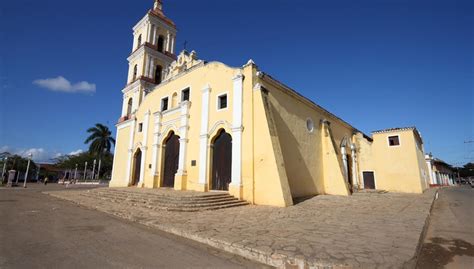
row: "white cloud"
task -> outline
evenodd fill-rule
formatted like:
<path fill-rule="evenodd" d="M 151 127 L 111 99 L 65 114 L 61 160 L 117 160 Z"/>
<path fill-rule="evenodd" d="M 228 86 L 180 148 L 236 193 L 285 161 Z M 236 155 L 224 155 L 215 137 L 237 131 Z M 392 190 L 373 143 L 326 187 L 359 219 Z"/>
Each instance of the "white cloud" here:
<path fill-rule="evenodd" d="M 39 79 L 32 82 L 38 86 L 49 90 L 58 92 L 75 93 L 96 93 L 96 85 L 88 82 L 87 81 L 83 81 L 73 84 L 68 80 L 61 76 L 59 76 L 56 78 Z"/>
<path fill-rule="evenodd" d="M 78 155 L 84 152 L 82 151 L 84 150 L 79 149 L 78 150 L 70 152 L 68 155 L 73 156 Z"/>
<path fill-rule="evenodd" d="M 27 158 L 29 154 L 32 154 L 32 159 L 37 162 L 51 162 L 53 158 L 55 158 L 61 156 L 61 154 L 56 152 L 50 152 L 42 148 L 17 149 L 9 147 L 10 146 L 4 146 L 0 147 L 0 153 L 7 152 Z"/>

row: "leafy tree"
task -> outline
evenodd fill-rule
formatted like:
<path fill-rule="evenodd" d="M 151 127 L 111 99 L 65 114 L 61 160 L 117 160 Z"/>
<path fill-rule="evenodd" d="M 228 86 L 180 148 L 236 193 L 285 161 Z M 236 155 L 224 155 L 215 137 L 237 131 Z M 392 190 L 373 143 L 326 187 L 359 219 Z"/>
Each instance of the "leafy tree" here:
<path fill-rule="evenodd" d="M 112 154 L 110 154 L 112 145 L 115 145 L 115 140 L 112 136 L 112 134 L 108 127 L 102 124 L 98 123 L 93 127 L 90 128 L 86 131 L 91 135 L 85 140 L 85 144 L 89 144 L 89 153 L 98 157 L 99 161 L 98 168 L 101 172 L 104 167 L 102 160 L 108 159 L 106 158 Z"/>
<path fill-rule="evenodd" d="M 0 174 L 4 171 L 1 169 L 3 169 L 5 162 L 5 157 L 7 157 L 8 158 L 6 164 L 6 171 L 13 170 L 15 170 L 22 173 L 20 178 L 23 179 L 24 174 L 26 171 L 28 163 L 28 158 L 25 158 L 21 156 L 15 154 L 11 154 L 8 152 L 2 152 L 4 153 L 0 153 Z M 28 178 L 30 179 L 35 178 L 35 176 L 37 172 L 37 167 L 36 163 L 32 160 L 31 159 Z M 1 179 L 2 175 L 0 175 Z"/>
<path fill-rule="evenodd" d="M 55 159 L 57 166 L 62 169 L 69 169 L 74 171 L 77 164 L 79 172 L 83 172 L 85 163 L 86 161 L 88 164 L 88 170 L 91 170 L 94 160 L 97 160 L 97 154 L 89 152 L 85 152 L 77 155 L 73 155 L 63 156 Z M 110 177 L 112 169 L 113 161 L 113 154 L 109 153 L 104 153 L 102 156 L 101 168 L 99 178 L 106 178 Z M 95 169 L 98 169 L 97 165 Z"/>
<path fill-rule="evenodd" d="M 93 127 L 88 129 L 87 132 L 90 133 L 89 137 L 85 140 L 85 144 L 89 144 L 89 152 L 94 153 L 100 156 L 105 153 L 110 153 L 112 146 L 112 144 L 115 145 L 115 140 L 112 136 L 112 134 L 108 127 L 102 124 L 98 123 Z"/>
<path fill-rule="evenodd" d="M 462 167 L 458 167 L 457 170 L 459 173 L 460 177 L 466 178 L 467 177 L 474 177 L 474 163 L 471 162 L 466 164 Z"/>

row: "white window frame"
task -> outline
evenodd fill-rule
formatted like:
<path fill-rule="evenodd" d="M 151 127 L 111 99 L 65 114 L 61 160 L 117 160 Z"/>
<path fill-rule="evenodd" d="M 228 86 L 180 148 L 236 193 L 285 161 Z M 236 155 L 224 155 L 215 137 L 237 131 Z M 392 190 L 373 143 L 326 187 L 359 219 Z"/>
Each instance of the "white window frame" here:
<path fill-rule="evenodd" d="M 230 100 L 228 92 L 223 92 L 225 93 L 222 93 L 218 95 L 217 94 L 216 103 L 216 107 L 217 111 L 223 111 L 228 110 L 229 106 L 229 100 Z M 220 108 L 220 97 L 224 96 L 224 94 L 227 98 L 227 104 L 225 108 Z"/>
<path fill-rule="evenodd" d="M 168 96 L 165 96 L 161 98 L 160 107 L 160 111 L 163 112 L 170 110 L 170 99 L 172 99 Z M 163 102 L 166 98 L 168 100 L 167 109 L 165 110 L 163 110 Z"/>
<path fill-rule="evenodd" d="M 390 134 L 392 135 L 387 135 L 387 143 L 388 147 L 392 148 L 395 147 L 400 147 L 402 144 L 401 140 L 401 136 L 398 134 Z M 392 137 L 393 137 L 396 136 L 398 137 L 399 144 L 397 145 L 390 145 L 390 143 L 389 138 Z"/>
<path fill-rule="evenodd" d="M 181 102 L 185 101 L 183 99 L 183 91 L 187 89 L 189 90 L 189 100 L 187 101 L 191 101 L 191 86 L 187 86 L 187 87 L 182 88 L 180 98 L 180 102 Z"/>

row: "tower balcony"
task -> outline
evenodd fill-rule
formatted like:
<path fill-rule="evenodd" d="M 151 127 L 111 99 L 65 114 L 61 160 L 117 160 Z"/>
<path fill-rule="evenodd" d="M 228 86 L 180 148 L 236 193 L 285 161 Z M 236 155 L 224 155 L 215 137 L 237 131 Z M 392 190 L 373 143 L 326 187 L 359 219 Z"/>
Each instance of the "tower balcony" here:
<path fill-rule="evenodd" d="M 152 43 L 146 42 L 139 46 L 131 53 L 130 57 L 131 57 L 136 53 L 143 48 L 147 48 L 153 50 L 151 51 L 157 52 L 163 55 L 167 56 L 173 60 L 177 60 L 177 56 L 175 54 L 168 51 L 162 50 L 164 51 L 159 50 L 157 45 L 153 45 Z"/>
<path fill-rule="evenodd" d="M 161 81 L 156 81 L 155 79 L 147 77 L 142 75 L 143 76 L 137 77 L 137 78 L 133 80 L 124 87 L 126 88 L 138 81 L 142 81 L 157 85 L 161 83 Z"/>
<path fill-rule="evenodd" d="M 127 115 L 126 115 L 119 118 L 117 124 L 120 124 L 129 120 L 135 119 L 135 115 L 131 114 Z"/>

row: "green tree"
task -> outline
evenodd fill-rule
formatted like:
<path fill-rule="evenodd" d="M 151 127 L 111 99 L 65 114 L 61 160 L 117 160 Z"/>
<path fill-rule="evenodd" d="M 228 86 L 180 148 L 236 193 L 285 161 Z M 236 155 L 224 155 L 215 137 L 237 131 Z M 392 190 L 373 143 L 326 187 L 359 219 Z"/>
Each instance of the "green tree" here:
<path fill-rule="evenodd" d="M 21 156 L 15 154 L 11 154 L 7 152 L 4 152 L 0 153 L 0 175 L 1 173 L 5 163 L 5 157 L 8 157 L 5 168 L 7 173 L 10 170 L 15 170 L 19 172 L 21 172 L 21 176 L 23 177 L 26 171 L 28 163 L 28 158 L 25 158 Z M 31 160 L 28 177 L 29 180 L 34 179 L 36 178 L 37 168 L 37 167 L 36 163 L 32 160 Z M 1 174 L 0 177 L 0 182 L 2 177 L 2 175 Z"/>
<path fill-rule="evenodd" d="M 65 169 L 69 169 L 74 171 L 77 164 L 78 168 L 78 172 L 80 173 L 84 171 L 84 166 L 86 161 L 88 164 L 88 170 L 92 169 L 93 160 L 97 159 L 97 154 L 88 152 L 84 152 L 79 154 L 75 155 L 62 156 L 55 159 L 56 165 L 60 168 Z M 113 155 L 110 153 L 104 153 L 102 156 L 102 160 L 100 173 L 99 178 L 109 178 L 111 174 L 113 162 Z"/>
<path fill-rule="evenodd" d="M 99 164 L 98 168 L 99 172 L 99 178 L 102 172 L 102 168 L 105 168 L 106 163 L 102 164 L 103 159 L 111 156 L 110 152 L 111 152 L 112 145 L 115 145 L 115 140 L 112 136 L 112 134 L 108 127 L 102 124 L 98 123 L 93 127 L 90 128 L 86 131 L 91 135 L 85 140 L 85 144 L 89 144 L 89 153 L 92 155 L 97 156 L 99 160 Z"/>
<path fill-rule="evenodd" d="M 112 134 L 108 127 L 102 124 L 98 123 L 93 127 L 88 129 L 87 132 L 90 133 L 89 137 L 85 140 L 85 144 L 89 144 L 89 152 L 96 154 L 100 156 L 104 153 L 110 153 L 112 146 L 112 144 L 115 145 L 115 140 L 112 136 Z"/>
<path fill-rule="evenodd" d="M 470 162 L 471 163 L 466 163 L 463 167 L 459 167 L 455 169 L 459 172 L 460 177 L 466 178 L 469 177 L 473 177 L 474 175 L 474 163 Z"/>

